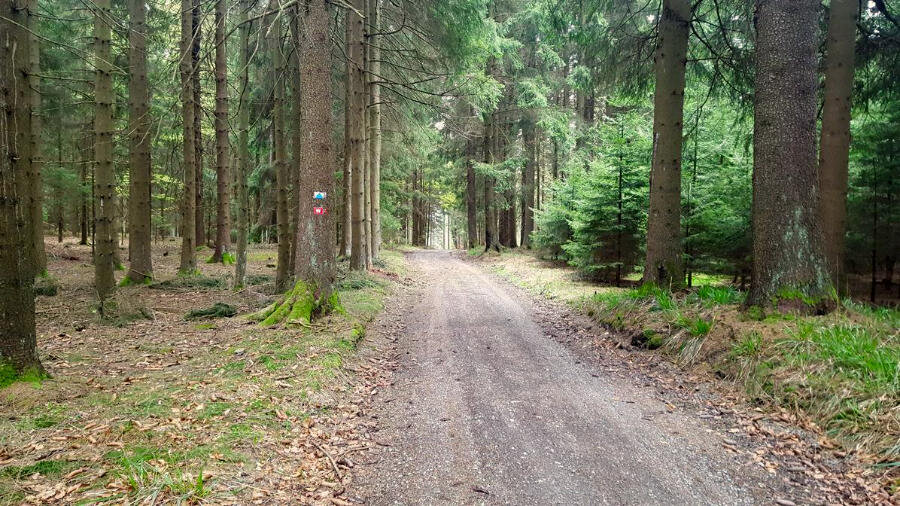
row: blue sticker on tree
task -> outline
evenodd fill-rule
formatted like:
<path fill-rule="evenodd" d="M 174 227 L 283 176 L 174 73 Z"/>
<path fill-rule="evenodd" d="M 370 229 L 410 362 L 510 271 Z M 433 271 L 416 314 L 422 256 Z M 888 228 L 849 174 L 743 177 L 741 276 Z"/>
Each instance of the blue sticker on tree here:
<path fill-rule="evenodd" d="M 321 200 L 326 198 L 326 192 L 320 191 L 315 191 L 314 194 L 313 198 Z"/>

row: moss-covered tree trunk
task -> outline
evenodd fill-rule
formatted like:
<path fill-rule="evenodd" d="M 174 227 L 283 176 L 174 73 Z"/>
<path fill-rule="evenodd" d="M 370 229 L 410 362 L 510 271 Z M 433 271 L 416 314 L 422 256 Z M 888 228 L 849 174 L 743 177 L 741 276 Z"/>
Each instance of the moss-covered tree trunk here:
<path fill-rule="evenodd" d="M 193 70 L 193 65 L 191 56 L 193 27 L 192 16 L 193 5 L 191 0 L 181 0 L 181 20 L 180 69 L 182 113 L 182 165 L 184 182 L 183 197 L 181 208 L 182 220 L 182 240 L 179 273 L 184 274 L 191 274 L 196 270 L 195 249 L 195 203 L 195 181 L 196 177 L 195 166 L 194 105 L 193 82 L 192 78 Z"/>
<path fill-rule="evenodd" d="M 250 207 L 248 183 L 249 165 L 248 135 L 249 127 L 249 53 L 249 41 L 250 23 L 248 22 L 249 0 L 242 0 L 239 5 L 240 15 L 239 67 L 240 71 L 239 77 L 240 81 L 238 109 L 238 134 L 237 143 L 238 167 L 236 180 L 237 212 L 237 237 L 234 288 L 238 289 L 243 287 L 246 270 L 247 256 L 247 248 L 250 218 Z"/>
<path fill-rule="evenodd" d="M 27 28 L 29 24 L 28 9 L 14 9 L 13 2 L 0 2 L 0 32 L 3 40 L 0 44 L 0 367 L 10 367 L 18 374 L 32 370 L 43 373 L 36 349 L 34 298 L 34 270 L 31 250 L 34 246 L 29 201 L 31 194 L 31 125 L 32 117 L 30 96 L 31 92 L 28 80 L 31 38 Z"/>
<path fill-rule="evenodd" d="M 825 76 L 818 177 L 821 195 L 819 200 L 824 238 L 825 255 L 833 282 L 843 285 L 844 238 L 846 226 L 846 210 L 850 137 L 851 99 L 853 84 L 856 25 L 859 2 L 855 0 L 832 0 L 830 8 L 826 44 Z"/>
<path fill-rule="evenodd" d="M 753 244 L 752 282 L 747 304 L 764 306 L 771 298 L 801 293 L 813 299 L 826 295 L 830 282 L 823 253 L 822 234 L 819 218 L 816 173 L 816 35 L 818 2 L 814 0 L 779 1 L 757 0 L 757 35 L 752 222 Z"/>
<path fill-rule="evenodd" d="M 300 176 L 297 183 L 300 200 L 298 210 L 298 236 L 296 266 L 296 283 L 278 302 L 251 316 L 266 326 L 281 324 L 308 324 L 316 312 L 325 311 L 337 305 L 332 290 L 335 274 L 335 218 L 330 213 L 316 214 L 314 207 L 327 207 L 334 188 L 331 128 L 331 107 L 332 95 L 330 75 L 329 3 L 325 0 L 310 0 L 300 12 L 305 17 L 300 41 L 303 57 L 300 69 L 300 102 L 307 105 L 302 108 L 301 125 L 303 136 L 300 146 Z M 325 192 L 326 199 L 313 199 L 314 192 Z"/>
<path fill-rule="evenodd" d="M 151 243 L 151 142 L 150 128 L 151 122 L 149 107 L 150 98 L 147 77 L 147 42 L 146 3 L 142 0 L 129 0 L 130 29 L 129 34 L 129 59 L 130 69 L 129 94 L 130 176 L 129 213 L 128 217 L 130 266 L 127 276 L 131 282 L 141 283 L 152 278 Z"/>
<path fill-rule="evenodd" d="M 230 195 L 229 182 L 231 178 L 229 164 L 230 160 L 228 122 L 229 109 L 227 81 L 226 9 L 225 0 L 216 0 L 215 13 L 215 85 L 216 89 L 215 110 L 217 199 L 216 216 L 216 230 L 215 247 L 212 259 L 215 263 L 223 261 L 223 255 L 230 249 Z"/>
<path fill-rule="evenodd" d="M 115 288 L 114 270 L 116 265 L 115 256 L 116 243 L 114 238 L 115 204 L 115 176 L 113 164 L 113 108 L 115 97 L 112 85 L 111 31 L 109 25 L 111 13 L 109 0 L 100 0 L 96 2 L 96 10 L 94 22 L 95 56 L 95 86 L 94 153 L 95 163 L 94 192 L 96 207 L 94 223 L 96 236 L 94 251 L 95 277 L 95 287 L 102 306 L 104 301 L 111 296 Z"/>
<path fill-rule="evenodd" d="M 647 230 L 646 259 L 643 277 L 643 282 L 654 282 L 664 286 L 680 286 L 684 283 L 683 276 L 680 214 L 682 130 L 686 56 L 691 14 L 690 2 L 686 0 L 664 0 L 658 27 L 658 34 L 654 65 L 656 78 L 654 102 L 653 154 L 650 179 L 650 199 Z"/>

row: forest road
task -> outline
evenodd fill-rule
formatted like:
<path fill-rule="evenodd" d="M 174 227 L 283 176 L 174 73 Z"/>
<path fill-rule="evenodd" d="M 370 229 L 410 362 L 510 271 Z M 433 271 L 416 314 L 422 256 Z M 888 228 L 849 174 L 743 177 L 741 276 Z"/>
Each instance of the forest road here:
<path fill-rule="evenodd" d="M 529 315 L 528 304 L 482 270 L 445 252 L 424 251 L 410 254 L 412 263 L 426 281 L 401 317 L 404 328 L 397 341 L 398 368 L 393 375 L 394 385 L 378 393 L 377 412 L 381 447 L 356 478 L 347 496 L 371 504 L 772 504 L 773 496 L 766 497 L 759 471 L 723 450 L 720 436 L 693 415 L 670 410 L 646 390 L 578 362 L 566 347 L 547 336 Z"/>

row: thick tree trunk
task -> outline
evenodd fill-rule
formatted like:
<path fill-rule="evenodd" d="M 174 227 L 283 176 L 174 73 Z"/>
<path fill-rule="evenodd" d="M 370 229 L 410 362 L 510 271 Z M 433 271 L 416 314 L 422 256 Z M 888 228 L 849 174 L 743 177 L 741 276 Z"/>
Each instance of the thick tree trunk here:
<path fill-rule="evenodd" d="M 370 224 L 371 236 L 370 241 L 372 258 L 378 256 L 381 244 L 380 205 L 381 154 L 382 148 L 381 119 L 381 95 L 379 82 L 381 71 L 381 53 L 378 35 L 370 35 L 368 50 L 370 66 L 370 92 L 369 155 L 368 159 L 370 174 Z M 380 30 L 380 20 L 381 0 L 368 0 L 370 15 L 369 26 L 372 34 L 377 34 Z"/>
<path fill-rule="evenodd" d="M 206 241 L 205 215 L 203 201 L 203 153 L 204 149 L 202 131 L 202 111 L 200 75 L 200 53 L 202 38 L 201 0 L 193 0 L 192 15 L 192 46 L 191 51 L 193 103 L 194 108 L 193 123 L 195 157 L 194 164 L 196 173 L 195 180 L 195 239 L 197 247 L 204 246 Z"/>
<path fill-rule="evenodd" d="M 40 45 L 36 34 L 39 30 L 37 26 L 37 0 L 27 0 L 30 43 L 29 50 L 29 63 L 30 71 L 28 78 L 30 93 L 32 119 L 31 124 L 31 155 L 32 159 L 30 180 L 31 188 L 29 204 L 30 217 L 34 243 L 33 248 L 34 272 L 37 276 L 46 272 L 47 260 L 44 242 L 43 195 L 43 184 L 42 175 L 43 161 L 41 145 L 42 126 L 41 105 L 42 98 L 40 88 Z"/>
<path fill-rule="evenodd" d="M 300 197 L 300 171 L 302 156 L 302 146 L 303 140 L 302 121 L 301 82 L 302 68 L 301 36 L 300 29 L 301 19 L 297 8 L 290 8 L 289 19 L 294 56 L 290 64 L 292 80 L 292 116 L 293 120 L 292 137 L 292 153 L 289 174 L 291 191 L 289 204 L 290 224 L 290 237 L 291 241 L 289 270 L 292 274 L 296 272 L 297 253 L 299 241 Z"/>
<path fill-rule="evenodd" d="M 113 165 L 113 106 L 115 97 L 112 86 L 111 46 L 109 21 L 111 14 L 109 0 L 100 0 L 95 3 L 97 10 L 94 22 L 94 30 L 96 63 L 94 136 L 94 156 L 96 165 L 94 183 L 94 194 L 96 203 L 94 260 L 95 268 L 95 286 L 101 305 L 101 315 L 104 301 L 111 296 L 115 288 L 115 245 L 113 233 L 115 210 L 115 177 Z"/>
<path fill-rule="evenodd" d="M 130 182 L 128 227 L 129 225 L 129 250 L 130 266 L 127 276 L 131 282 L 142 283 L 152 278 L 151 245 L 151 145 L 149 107 L 150 99 L 147 78 L 147 40 L 146 5 L 144 0 L 129 0 L 130 31 L 129 29 L 130 65 L 129 97 L 130 105 L 129 115 L 130 151 Z"/>
<path fill-rule="evenodd" d="M 249 120 L 249 107 L 248 103 L 249 95 L 249 40 L 250 24 L 248 20 L 248 12 L 251 7 L 250 0 L 241 0 L 240 4 L 239 47 L 240 90 L 238 106 L 238 137 L 237 142 L 238 168 L 236 180 L 237 211 L 237 237 L 234 288 L 239 289 L 243 287 L 246 270 L 250 204 L 247 180 L 249 173 L 249 157 L 248 142 Z"/>
<path fill-rule="evenodd" d="M 364 0 L 353 0 L 352 4 L 354 8 L 347 11 L 347 21 L 350 25 L 347 42 L 348 64 L 348 85 L 350 86 L 351 102 L 349 121 L 350 150 L 352 187 L 352 229 L 351 252 L 351 268 L 357 270 L 367 269 L 367 231 L 365 199 L 365 119 L 366 97 L 365 93 L 363 20 L 359 13 L 364 11 Z"/>
<path fill-rule="evenodd" d="M 192 38 L 193 25 L 192 20 L 192 0 L 181 0 L 181 26 L 180 65 L 183 135 L 182 141 L 184 189 L 182 205 L 182 241 L 179 271 L 182 274 L 192 274 L 196 269 L 195 251 L 196 225 L 196 200 L 196 187 L 194 117 L 195 112 L 193 87 Z"/>
<path fill-rule="evenodd" d="M 844 239 L 846 224 L 846 206 L 848 182 L 848 166 L 850 139 L 851 103 L 854 69 L 856 23 L 859 4 L 858 0 L 831 0 L 826 47 L 825 79 L 818 175 L 820 194 L 820 213 L 824 238 L 824 250 L 832 281 L 844 288 L 843 277 Z"/>
<path fill-rule="evenodd" d="M 815 140 L 816 128 L 816 34 L 818 1 L 813 0 L 779 1 L 757 0 L 757 37 L 752 224 L 753 240 L 753 268 L 750 292 L 746 303 L 750 305 L 765 305 L 775 296 L 800 291 L 813 298 L 824 296 L 831 285 L 823 253 L 822 232 L 818 217 Z"/>
<path fill-rule="evenodd" d="M 647 233 L 646 256 L 643 282 L 653 282 L 666 287 L 681 287 L 684 282 L 682 255 L 680 213 L 682 130 L 686 56 L 691 14 L 690 2 L 686 0 L 664 0 L 655 57 L 655 74 L 653 152 L 650 180 L 650 202 Z"/>
<path fill-rule="evenodd" d="M 301 12 L 305 15 L 301 44 L 302 59 L 300 81 L 301 122 L 300 129 L 304 134 L 300 147 L 300 176 L 297 181 L 300 200 L 298 215 L 296 278 L 311 287 L 315 297 L 321 303 L 330 296 L 335 276 L 335 247 L 336 217 L 329 213 L 315 214 L 314 207 L 329 208 L 328 202 L 333 198 L 334 182 L 333 172 L 331 107 L 332 101 L 329 25 L 330 21 L 329 4 L 328 0 L 311 0 Z M 313 200 L 314 192 L 326 192 L 325 200 Z"/>
<path fill-rule="evenodd" d="M 290 234 L 290 223 L 288 207 L 288 198 L 290 177 L 286 157 L 284 123 L 284 80 L 281 76 L 284 69 L 284 57 L 281 44 L 281 16 L 270 16 L 267 22 L 269 39 L 268 45 L 272 55 L 273 110 L 272 114 L 273 122 L 273 138 L 274 160 L 276 176 L 276 218 L 278 245 L 277 252 L 277 263 L 275 285 L 277 291 L 282 292 L 287 290 L 292 274 L 289 270 L 291 241 Z M 275 9 L 279 4 L 274 0 L 269 3 L 269 9 Z"/>
<path fill-rule="evenodd" d="M 0 302 L 0 363 L 8 363 L 19 374 L 34 371 L 42 375 L 43 371 L 36 349 L 34 286 L 34 265 L 31 251 L 34 247 L 29 201 L 31 196 L 32 131 L 31 90 L 25 76 L 29 76 L 29 62 L 31 38 L 27 28 L 30 24 L 27 10 L 14 8 L 13 2 L 0 2 L 0 32 L 4 41 L 0 44 Z"/>
<path fill-rule="evenodd" d="M 475 139 L 470 137 L 466 141 L 465 153 L 466 175 L 466 200 L 467 222 L 467 237 L 468 241 L 467 245 L 469 249 L 475 248 L 478 243 L 477 226 L 476 177 L 474 167 L 475 159 Z"/>
<path fill-rule="evenodd" d="M 226 7 L 225 0 L 216 0 L 215 13 L 215 75 L 216 91 L 215 114 L 216 146 L 217 205 L 216 216 L 216 230 L 215 249 L 213 255 L 213 262 L 222 262 L 224 253 L 230 248 L 230 192 L 229 188 L 230 174 L 230 166 L 228 119 L 229 111 L 227 81 L 226 20 Z"/>

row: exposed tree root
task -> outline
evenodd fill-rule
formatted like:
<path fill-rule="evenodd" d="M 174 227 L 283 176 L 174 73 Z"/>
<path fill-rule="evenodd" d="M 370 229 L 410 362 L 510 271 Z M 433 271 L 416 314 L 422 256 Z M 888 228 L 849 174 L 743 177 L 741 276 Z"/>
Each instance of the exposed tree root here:
<path fill-rule="evenodd" d="M 328 297 L 317 296 L 316 288 L 305 281 L 298 281 L 280 300 L 255 313 L 248 315 L 249 319 L 260 322 L 264 326 L 269 327 L 281 324 L 290 325 L 298 325 L 306 327 L 310 325 L 313 315 L 326 313 L 340 308 L 335 292 Z"/>

